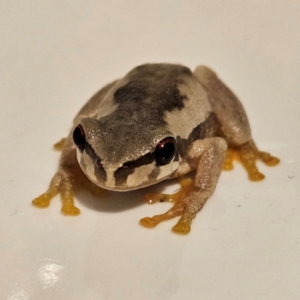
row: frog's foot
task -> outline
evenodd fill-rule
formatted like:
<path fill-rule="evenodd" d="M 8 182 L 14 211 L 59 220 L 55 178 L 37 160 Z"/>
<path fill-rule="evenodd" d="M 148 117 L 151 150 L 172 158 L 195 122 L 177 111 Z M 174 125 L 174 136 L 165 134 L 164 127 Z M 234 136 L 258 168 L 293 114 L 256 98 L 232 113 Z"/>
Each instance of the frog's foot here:
<path fill-rule="evenodd" d="M 172 229 L 172 231 L 179 234 L 185 234 L 190 233 L 192 220 L 195 218 L 196 214 L 203 206 L 206 200 L 206 198 L 201 197 L 201 193 L 197 192 L 192 192 L 188 194 L 186 198 L 182 199 L 175 203 L 173 207 L 164 214 L 156 215 L 152 217 L 147 217 L 140 220 L 140 224 L 145 227 L 152 228 L 156 226 L 160 222 L 168 220 L 177 216 L 181 216 L 179 220 L 176 225 Z"/>
<path fill-rule="evenodd" d="M 185 203 L 181 202 L 176 202 L 173 207 L 165 213 L 164 214 L 156 215 L 152 217 L 146 217 L 140 220 L 140 224 L 145 227 L 152 228 L 156 226 L 159 223 L 163 221 L 165 221 L 180 215 L 182 214 L 185 207 Z"/>
<path fill-rule="evenodd" d="M 62 150 L 65 144 L 66 140 L 66 138 L 62 138 L 60 141 L 54 144 L 54 149 L 59 151 L 63 151 Z"/>
<path fill-rule="evenodd" d="M 233 149 L 228 147 L 226 151 L 226 152 L 224 160 L 222 169 L 228 171 L 233 169 L 234 152 L 234 150 Z"/>
<path fill-rule="evenodd" d="M 241 161 L 246 170 L 251 181 L 259 181 L 264 179 L 266 176 L 260 173 L 256 165 L 256 160 L 258 159 L 265 163 L 268 166 L 273 166 L 277 165 L 280 161 L 277 157 L 272 156 L 270 153 L 259 151 L 252 139 L 251 141 L 239 147 L 234 149 L 228 147 L 223 165 L 223 170 L 231 170 L 233 167 L 233 160 L 236 159 Z"/>
<path fill-rule="evenodd" d="M 192 221 L 195 216 L 188 213 L 184 213 L 179 220 L 175 226 L 173 226 L 172 231 L 179 234 L 185 234 L 189 233 L 191 229 L 191 225 Z"/>
<path fill-rule="evenodd" d="M 50 185 L 46 193 L 41 195 L 32 201 L 33 205 L 40 208 L 44 208 L 49 206 L 50 200 L 54 197 L 59 193 L 61 194 L 62 204 L 61 211 L 66 215 L 79 215 L 80 211 L 74 204 L 74 197 L 75 183 L 67 173 L 60 169 L 55 175 L 51 181 Z"/>
<path fill-rule="evenodd" d="M 178 201 L 179 199 L 184 197 L 189 192 L 193 190 L 194 190 L 193 180 L 191 178 L 184 176 L 183 176 L 179 178 L 179 182 L 181 186 L 179 190 L 176 193 L 172 194 L 153 193 L 149 193 L 144 196 L 144 198 L 147 202 L 151 204 L 159 202 L 170 202 L 174 203 Z"/>
<path fill-rule="evenodd" d="M 265 176 L 257 170 L 256 163 L 255 163 L 258 158 L 268 166 L 273 166 L 277 165 L 280 161 L 277 157 L 272 156 L 270 153 L 259 151 L 252 139 L 251 141 L 249 141 L 249 142 L 237 149 L 237 151 L 239 158 L 244 166 L 248 174 L 250 180 L 254 181 L 258 181 L 263 180 Z"/>
<path fill-rule="evenodd" d="M 191 227 L 191 223 L 196 214 L 192 214 L 186 211 L 190 206 L 190 202 L 189 200 L 196 190 L 194 183 L 192 179 L 188 177 L 181 177 L 179 180 L 182 187 L 174 194 L 147 194 L 145 197 L 147 201 L 151 203 L 158 202 L 169 201 L 174 203 L 174 206 L 164 214 L 156 215 L 152 217 L 146 217 L 140 220 L 140 224 L 145 227 L 152 228 L 156 226 L 160 222 L 168 220 L 177 216 L 181 216 L 178 222 L 173 228 L 172 230 L 177 233 L 185 234 L 189 232 Z"/>

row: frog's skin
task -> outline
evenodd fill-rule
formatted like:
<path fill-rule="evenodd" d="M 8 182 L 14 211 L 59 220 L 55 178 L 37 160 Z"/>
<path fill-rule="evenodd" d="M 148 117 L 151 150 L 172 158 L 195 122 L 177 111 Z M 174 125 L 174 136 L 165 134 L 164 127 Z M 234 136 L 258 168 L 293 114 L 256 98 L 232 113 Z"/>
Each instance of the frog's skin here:
<path fill-rule="evenodd" d="M 59 168 L 52 180 L 48 191 L 32 201 L 36 206 L 45 207 L 56 194 L 60 193 L 63 201 L 62 211 L 68 215 L 77 215 L 80 211 L 74 205 L 74 190 L 85 187 L 96 194 L 101 194 L 101 188 L 116 191 L 128 191 L 152 185 L 163 180 L 177 177 L 181 177 L 182 189 L 174 195 L 151 194 L 147 196 L 149 200 L 160 201 L 168 199 L 176 199 L 174 206 L 164 214 L 142 219 L 141 224 L 151 228 L 161 221 L 180 215 L 179 221 L 173 228 L 174 232 L 185 233 L 190 231 L 192 220 L 214 191 L 222 168 L 231 169 L 234 150 L 245 167 L 251 180 L 260 180 L 265 177 L 256 168 L 256 159 L 260 159 L 268 165 L 275 165 L 280 161 L 267 153 L 259 151 L 252 140 L 250 127 L 246 114 L 240 101 L 222 82 L 213 71 L 201 65 L 193 72 L 181 65 L 165 64 L 145 64 L 135 68 L 124 77 L 109 84 L 103 88 L 88 101 L 75 118 L 73 127 L 67 139 L 59 144 L 63 146 Z M 195 169 L 195 180 L 191 181 L 182 176 Z"/>

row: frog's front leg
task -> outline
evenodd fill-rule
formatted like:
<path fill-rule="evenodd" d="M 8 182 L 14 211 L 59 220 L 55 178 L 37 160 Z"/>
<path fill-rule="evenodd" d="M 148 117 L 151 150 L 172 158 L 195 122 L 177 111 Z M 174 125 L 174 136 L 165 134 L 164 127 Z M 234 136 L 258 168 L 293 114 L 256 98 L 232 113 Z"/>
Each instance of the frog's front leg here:
<path fill-rule="evenodd" d="M 47 191 L 32 201 L 35 206 L 42 208 L 49 206 L 50 200 L 60 193 L 62 201 L 62 212 L 67 215 L 77 215 L 81 212 L 74 204 L 74 194 L 75 190 L 82 186 L 85 180 L 85 176 L 79 166 L 77 161 L 76 154 L 76 149 L 74 143 L 73 144 L 71 133 L 68 138 L 61 141 L 55 145 L 61 144 L 63 146 L 59 169 L 53 177 L 51 181 L 50 185 Z"/>
<path fill-rule="evenodd" d="M 185 234 L 189 232 L 191 227 L 191 223 L 197 213 L 203 206 L 210 195 L 214 192 L 221 170 L 226 151 L 227 145 L 225 140 L 221 138 L 210 138 L 202 140 L 198 140 L 193 143 L 186 159 L 182 164 L 184 167 L 178 169 L 177 174 L 179 176 L 188 171 L 196 169 L 196 174 L 193 186 L 184 193 L 182 193 L 180 198 L 169 211 L 163 214 L 154 216 L 151 218 L 148 217 L 141 220 L 141 224 L 146 227 L 153 227 L 160 222 L 180 215 L 181 217 L 178 222 L 173 228 L 173 232 Z"/>
<path fill-rule="evenodd" d="M 36 206 L 41 208 L 48 207 L 51 199 L 55 197 L 59 192 L 62 200 L 62 206 L 61 211 L 66 215 L 79 215 L 80 211 L 74 204 L 74 195 L 75 189 L 79 187 L 78 178 L 74 178 L 73 172 L 71 172 L 67 169 L 61 168 L 54 176 L 51 181 L 50 185 L 47 191 L 43 194 L 33 200 L 32 203 Z"/>

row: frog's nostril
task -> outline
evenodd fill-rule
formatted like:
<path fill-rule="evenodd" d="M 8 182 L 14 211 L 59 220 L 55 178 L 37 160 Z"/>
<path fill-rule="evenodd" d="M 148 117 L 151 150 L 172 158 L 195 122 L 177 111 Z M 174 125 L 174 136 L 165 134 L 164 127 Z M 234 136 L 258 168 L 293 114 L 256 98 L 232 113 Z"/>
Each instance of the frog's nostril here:
<path fill-rule="evenodd" d="M 83 127 L 80 125 L 79 125 L 74 129 L 73 134 L 73 140 L 75 144 L 81 152 L 83 152 L 85 148 L 86 140 L 85 133 Z"/>

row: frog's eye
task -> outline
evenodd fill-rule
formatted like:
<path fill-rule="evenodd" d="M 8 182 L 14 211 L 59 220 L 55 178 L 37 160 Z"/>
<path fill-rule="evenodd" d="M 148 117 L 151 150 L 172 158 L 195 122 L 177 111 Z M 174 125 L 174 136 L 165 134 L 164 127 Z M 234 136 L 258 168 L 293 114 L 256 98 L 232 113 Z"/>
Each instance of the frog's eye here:
<path fill-rule="evenodd" d="M 79 125 L 74 129 L 73 134 L 73 140 L 75 144 L 81 152 L 83 152 L 85 148 L 86 140 L 85 133 L 83 127 L 80 125 Z"/>
<path fill-rule="evenodd" d="M 165 165 L 171 162 L 174 157 L 176 153 L 176 142 L 174 138 L 172 137 L 167 137 L 158 143 L 155 150 L 155 160 L 158 165 Z"/>

